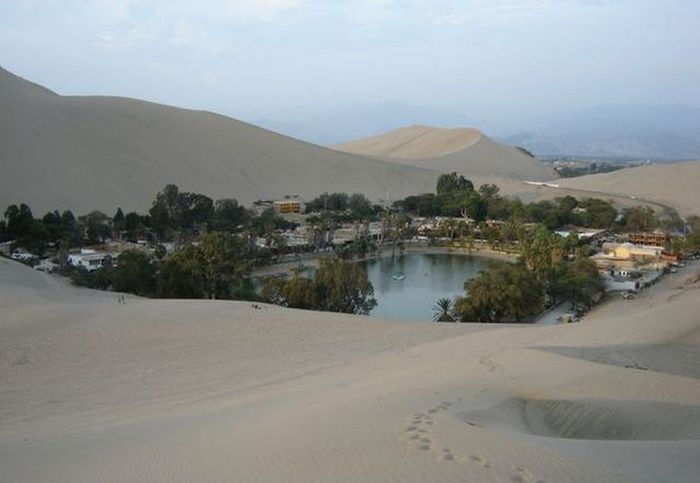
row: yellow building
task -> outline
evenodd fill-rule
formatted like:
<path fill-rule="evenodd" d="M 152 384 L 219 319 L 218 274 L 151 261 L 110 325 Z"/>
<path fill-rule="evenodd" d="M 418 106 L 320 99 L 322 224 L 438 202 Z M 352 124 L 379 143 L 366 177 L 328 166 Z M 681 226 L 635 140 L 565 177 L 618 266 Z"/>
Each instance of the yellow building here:
<path fill-rule="evenodd" d="M 628 243 L 607 243 L 603 245 L 602 252 L 591 257 L 592 261 L 601 269 L 624 268 L 640 268 L 643 266 L 647 268 L 661 268 L 665 263 L 662 259 L 664 247 L 652 246 L 645 246 Z"/>
<path fill-rule="evenodd" d="M 282 214 L 301 214 L 304 208 L 303 203 L 299 200 L 282 200 L 280 201 L 274 201 L 273 206 L 275 212 Z"/>

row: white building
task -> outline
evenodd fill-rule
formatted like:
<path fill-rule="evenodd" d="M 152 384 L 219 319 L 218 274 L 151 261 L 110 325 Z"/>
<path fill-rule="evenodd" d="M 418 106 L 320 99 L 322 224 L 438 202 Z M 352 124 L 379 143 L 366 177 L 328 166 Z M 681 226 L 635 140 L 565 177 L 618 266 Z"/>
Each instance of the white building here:
<path fill-rule="evenodd" d="M 313 243 L 312 237 L 304 226 L 300 226 L 292 230 L 287 230 L 282 233 L 282 235 L 285 240 L 287 247 L 298 247 L 310 245 Z"/>
<path fill-rule="evenodd" d="M 111 254 L 104 252 L 99 252 L 89 249 L 81 249 L 81 252 L 77 254 L 68 254 L 68 263 L 75 267 L 82 267 L 89 271 L 93 271 L 97 270 L 105 265 L 105 261 L 112 258 Z"/>

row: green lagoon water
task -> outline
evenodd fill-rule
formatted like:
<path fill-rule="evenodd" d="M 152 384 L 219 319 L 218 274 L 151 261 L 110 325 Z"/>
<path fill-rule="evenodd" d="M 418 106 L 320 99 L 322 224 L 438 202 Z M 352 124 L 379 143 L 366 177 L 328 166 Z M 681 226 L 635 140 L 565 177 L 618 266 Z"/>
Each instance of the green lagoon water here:
<path fill-rule="evenodd" d="M 367 268 L 369 278 L 373 285 L 378 304 L 369 315 L 374 318 L 408 320 L 432 320 L 433 314 L 432 309 L 438 299 L 445 297 L 452 299 L 457 295 L 464 295 L 464 282 L 476 276 L 479 271 L 487 268 L 488 260 L 478 257 L 463 255 L 439 254 L 410 254 L 402 256 L 388 257 L 359 263 Z M 392 279 L 394 274 L 404 274 L 406 279 L 400 281 Z"/>

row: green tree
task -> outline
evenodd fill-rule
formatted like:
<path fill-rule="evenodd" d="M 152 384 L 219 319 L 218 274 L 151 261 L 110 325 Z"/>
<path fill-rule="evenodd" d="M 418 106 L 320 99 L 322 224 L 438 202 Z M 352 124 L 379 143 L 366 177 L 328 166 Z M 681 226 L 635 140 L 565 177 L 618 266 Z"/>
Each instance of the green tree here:
<path fill-rule="evenodd" d="M 109 226 L 109 217 L 96 209 L 88 214 L 80 217 L 79 219 L 84 229 L 85 236 L 89 244 L 96 244 L 101 243 L 111 236 L 111 230 Z"/>
<path fill-rule="evenodd" d="M 700 251 L 700 217 L 696 216 L 692 216 L 688 218 L 688 224 L 691 230 L 689 234 L 686 237 L 686 245 L 689 250 L 694 251 Z"/>
<path fill-rule="evenodd" d="M 438 300 L 433 308 L 434 315 L 433 320 L 437 322 L 456 322 L 452 314 L 453 306 L 453 301 L 448 298 L 442 298 Z"/>
<path fill-rule="evenodd" d="M 442 174 L 438 179 L 436 189 L 438 196 L 452 196 L 464 194 L 474 191 L 473 183 L 462 175 L 459 175 L 455 172 L 447 174 Z"/>
<path fill-rule="evenodd" d="M 204 235 L 200 238 L 198 247 L 200 254 L 205 285 L 205 293 L 207 297 L 212 299 L 221 298 L 229 298 L 234 285 L 240 283 L 243 275 L 249 268 L 248 263 L 242 255 L 243 248 L 241 242 L 236 238 L 220 232 L 215 232 Z"/>
<path fill-rule="evenodd" d="M 465 282 L 466 296 L 458 298 L 455 304 L 455 312 L 462 321 L 499 322 L 513 321 L 518 322 L 525 317 L 540 313 L 544 304 L 544 293 L 542 285 L 532 273 L 520 264 L 495 263 L 486 271 L 482 272 L 475 278 Z"/>
<path fill-rule="evenodd" d="M 187 245 L 160 263 L 157 281 L 157 295 L 161 298 L 198 299 L 206 297 L 207 292 L 202 259 L 200 250 L 195 245 Z"/>
<path fill-rule="evenodd" d="M 132 293 L 137 295 L 149 297 L 155 295 L 156 279 L 156 270 L 152 259 L 146 254 L 142 252 L 134 250 L 128 250 L 121 253 L 118 258 L 116 267 L 112 271 L 112 286 L 114 291 Z"/>
<path fill-rule="evenodd" d="M 239 205 L 237 199 L 220 199 L 215 202 L 213 216 L 211 222 L 213 231 L 221 231 L 234 232 L 247 223 L 248 223 L 251 217 L 247 209 Z"/>
<path fill-rule="evenodd" d="M 166 298 L 189 298 L 232 299 L 242 282 L 245 274 L 249 271 L 253 256 L 248 250 L 246 244 L 240 238 L 219 232 L 204 234 L 196 244 L 186 246 L 161 262 L 157 290 L 159 296 Z"/>
<path fill-rule="evenodd" d="M 314 290 L 321 310 L 333 312 L 360 314 L 368 314 L 377 304 L 374 294 L 374 289 L 364 268 L 355 263 L 322 258 L 314 279 Z"/>
<path fill-rule="evenodd" d="M 534 235 L 524 234 L 520 241 L 521 249 L 521 260 L 528 269 L 535 273 L 540 280 L 542 279 L 552 266 L 553 238 L 551 232 L 545 227 L 541 225 L 536 229 Z"/>
<path fill-rule="evenodd" d="M 152 221 L 152 225 L 156 232 L 162 235 L 176 227 L 176 222 L 178 207 L 179 188 L 173 184 L 167 184 L 162 191 L 158 193 L 149 211 L 150 216 Z"/>
<path fill-rule="evenodd" d="M 470 192 L 464 199 L 462 205 L 464 208 L 463 214 L 468 216 L 478 222 L 485 220 L 488 212 L 488 207 L 480 195 L 476 192 Z"/>
<path fill-rule="evenodd" d="M 303 277 L 297 277 L 283 284 L 281 291 L 281 295 L 287 306 L 300 309 L 312 310 L 319 305 L 316 298 L 316 293 L 314 281 Z"/>
<path fill-rule="evenodd" d="M 364 195 L 360 194 L 354 194 L 349 197 L 348 204 L 348 209 L 350 210 L 352 219 L 359 220 L 366 220 L 370 218 L 373 214 L 371 202 Z"/>
<path fill-rule="evenodd" d="M 117 224 L 123 222 L 124 218 L 124 214 L 121 208 L 119 206 L 112 219 L 113 223 Z"/>
<path fill-rule="evenodd" d="M 629 208 L 624 211 L 624 223 L 626 228 L 630 231 L 650 231 L 657 227 L 657 222 L 654 210 L 646 205 L 645 207 L 639 206 Z"/>
<path fill-rule="evenodd" d="M 319 267 L 312 279 L 298 277 L 286 282 L 278 278 L 269 278 L 262 290 L 263 298 L 269 302 L 296 308 L 333 312 L 360 314 L 367 314 L 375 307 L 377 302 L 374 296 L 374 289 L 368 278 L 366 270 L 356 263 L 326 258 L 320 258 Z"/>
<path fill-rule="evenodd" d="M 588 258 L 584 257 L 580 257 L 572 262 L 563 262 L 557 265 L 554 270 L 555 274 L 552 284 L 552 291 L 555 302 L 566 300 L 570 301 L 574 306 L 581 305 L 579 306 L 590 307 L 599 295 L 604 292 L 605 288 L 604 282 L 594 263 Z"/>
<path fill-rule="evenodd" d="M 6 233 L 9 238 L 17 239 L 22 238 L 30 233 L 30 232 L 34 219 L 32 212 L 28 205 L 22 203 L 19 207 L 16 205 L 10 205 L 6 210 L 4 214 L 6 222 Z"/>

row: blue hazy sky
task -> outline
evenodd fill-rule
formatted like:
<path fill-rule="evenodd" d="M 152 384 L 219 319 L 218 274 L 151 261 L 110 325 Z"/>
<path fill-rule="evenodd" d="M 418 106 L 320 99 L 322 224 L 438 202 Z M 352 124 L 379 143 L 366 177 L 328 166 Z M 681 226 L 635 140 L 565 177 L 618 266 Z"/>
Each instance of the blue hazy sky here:
<path fill-rule="evenodd" d="M 700 2 L 696 0 L 430 0 L 376 0 L 338 1 L 316 0 L 126 0 L 0 0 L 0 65 L 63 94 L 111 94 L 142 98 L 176 105 L 250 115 L 258 110 L 268 116 L 278 106 L 331 106 L 396 101 L 420 105 L 454 107 L 464 111 L 487 109 L 522 111 L 564 109 L 623 103 L 700 105 Z"/>

